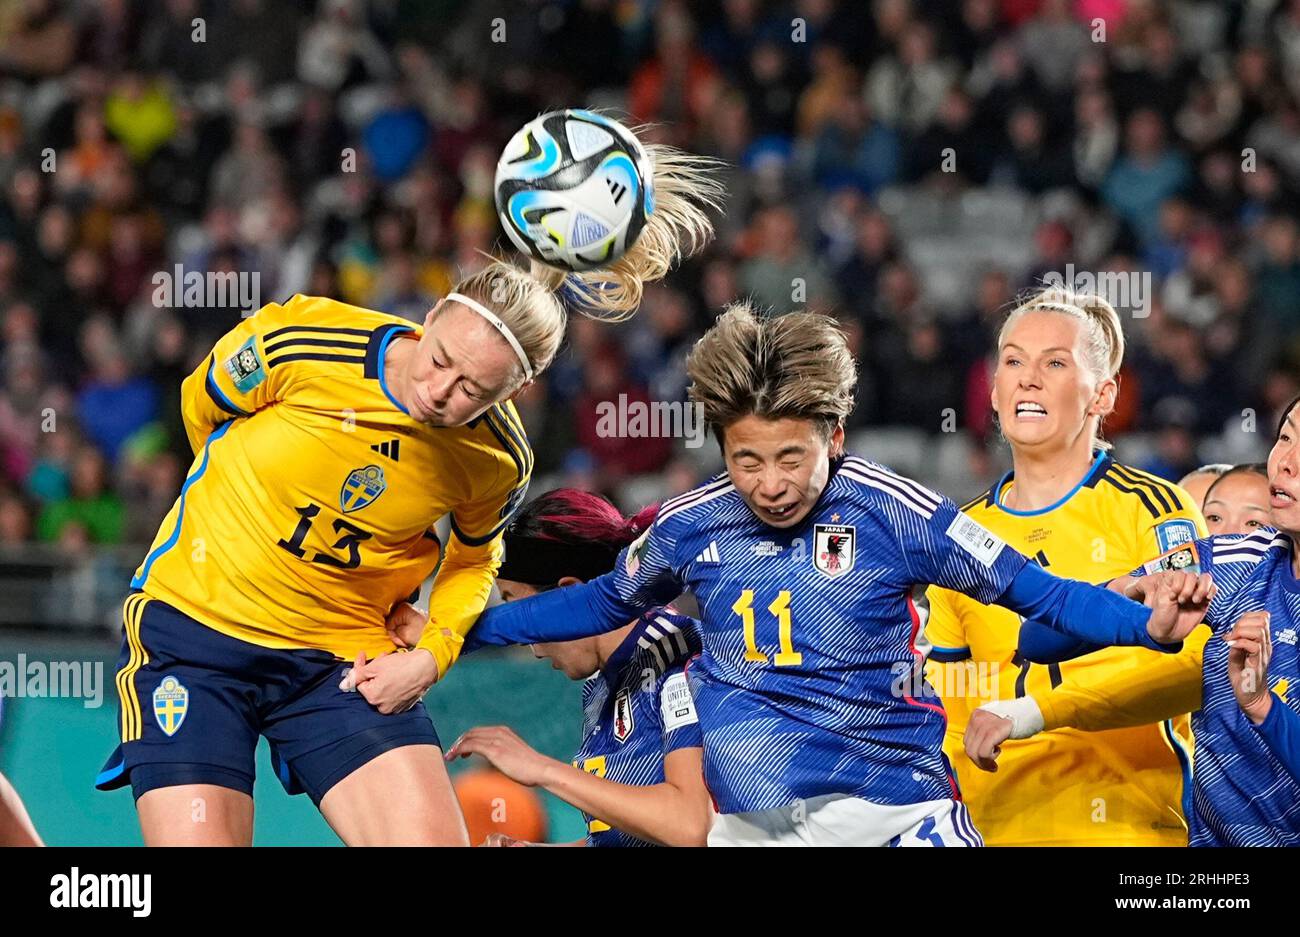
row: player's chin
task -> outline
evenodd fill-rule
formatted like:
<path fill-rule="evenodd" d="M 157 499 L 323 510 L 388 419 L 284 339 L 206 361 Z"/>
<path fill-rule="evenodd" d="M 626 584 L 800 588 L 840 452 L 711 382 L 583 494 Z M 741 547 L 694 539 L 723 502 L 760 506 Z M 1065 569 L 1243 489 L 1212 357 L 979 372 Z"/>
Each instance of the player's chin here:
<path fill-rule="evenodd" d="M 1014 444 L 1029 445 L 1041 442 L 1052 437 L 1053 429 L 1045 418 L 1018 418 L 1013 416 L 1010 420 L 1001 420 L 1002 434 L 1009 442 Z"/>

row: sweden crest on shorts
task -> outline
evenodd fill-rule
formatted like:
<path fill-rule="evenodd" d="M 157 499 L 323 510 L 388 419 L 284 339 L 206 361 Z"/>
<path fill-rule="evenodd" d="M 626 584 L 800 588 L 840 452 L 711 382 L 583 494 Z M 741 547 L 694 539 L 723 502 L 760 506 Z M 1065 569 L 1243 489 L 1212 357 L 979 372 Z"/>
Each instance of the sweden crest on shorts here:
<path fill-rule="evenodd" d="M 162 731 L 170 738 L 180 729 L 188 710 L 189 690 L 174 676 L 166 676 L 154 691 L 152 698 L 155 717 Z"/>
<path fill-rule="evenodd" d="M 386 489 L 386 482 L 383 469 L 375 464 L 352 470 L 343 484 L 340 494 L 340 506 L 344 513 L 350 513 L 364 508 L 375 501 Z"/>
<path fill-rule="evenodd" d="M 855 530 L 853 526 L 822 524 L 815 524 L 814 529 L 814 544 L 813 559 L 814 567 L 821 573 L 829 578 L 835 578 L 848 572 L 853 568 L 855 560 Z"/>

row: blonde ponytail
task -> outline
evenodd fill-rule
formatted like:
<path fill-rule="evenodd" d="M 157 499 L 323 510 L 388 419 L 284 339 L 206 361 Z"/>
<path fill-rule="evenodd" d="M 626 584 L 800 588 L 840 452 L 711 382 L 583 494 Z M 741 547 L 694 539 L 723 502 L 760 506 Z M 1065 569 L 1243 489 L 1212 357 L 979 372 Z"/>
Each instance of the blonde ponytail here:
<path fill-rule="evenodd" d="M 551 364 L 564 338 L 567 314 L 558 294 L 563 289 L 572 297 L 574 311 L 591 318 L 613 322 L 629 319 L 640 305 L 645 284 L 663 278 L 675 264 L 701 250 L 714 237 L 709 212 L 721 210 L 725 189 L 717 174 L 724 163 L 660 144 L 643 144 L 650 168 L 655 202 L 635 243 L 610 267 L 571 273 L 532 259 L 528 271 L 496 257 L 483 269 L 459 281 L 453 290 L 489 308 L 514 335 L 536 376 Z M 634 136 L 647 128 L 636 128 Z"/>
<path fill-rule="evenodd" d="M 577 297 L 577 312 L 606 321 L 622 321 L 632 316 L 640 304 L 645 283 L 661 280 L 677 262 L 698 252 L 713 239 L 713 225 L 708 212 L 721 211 L 726 190 L 717 175 L 724 163 L 661 144 L 643 144 L 651 169 L 654 207 L 635 243 L 625 254 L 607 268 L 568 274 L 567 284 Z M 643 134 L 646 127 L 633 129 L 633 135 Z"/>

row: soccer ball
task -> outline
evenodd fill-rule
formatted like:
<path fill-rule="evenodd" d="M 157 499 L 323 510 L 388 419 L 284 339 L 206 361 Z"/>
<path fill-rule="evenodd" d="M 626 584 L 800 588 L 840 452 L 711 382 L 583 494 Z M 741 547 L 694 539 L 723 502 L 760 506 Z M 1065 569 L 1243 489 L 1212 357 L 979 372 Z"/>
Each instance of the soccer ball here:
<path fill-rule="evenodd" d="M 652 167 L 645 149 L 627 129 L 614 120 L 587 111 L 570 109 L 543 114 L 522 127 L 506 146 L 496 168 L 495 203 L 502 224 L 516 248 L 534 258 L 568 271 L 583 271 L 610 265 L 635 243 L 653 209 Z"/>

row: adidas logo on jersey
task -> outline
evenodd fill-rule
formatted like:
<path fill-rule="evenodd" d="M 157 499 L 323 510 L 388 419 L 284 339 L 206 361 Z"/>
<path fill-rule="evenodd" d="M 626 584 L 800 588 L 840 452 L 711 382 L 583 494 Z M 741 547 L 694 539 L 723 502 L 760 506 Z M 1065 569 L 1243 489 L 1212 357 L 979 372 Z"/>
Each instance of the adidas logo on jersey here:
<path fill-rule="evenodd" d="M 399 461 L 399 453 L 400 439 L 392 439 L 370 446 L 370 449 L 390 458 L 394 461 Z"/>
<path fill-rule="evenodd" d="M 707 548 L 703 551 L 695 558 L 695 562 L 709 564 L 720 564 L 720 557 L 716 542 L 711 541 Z"/>

